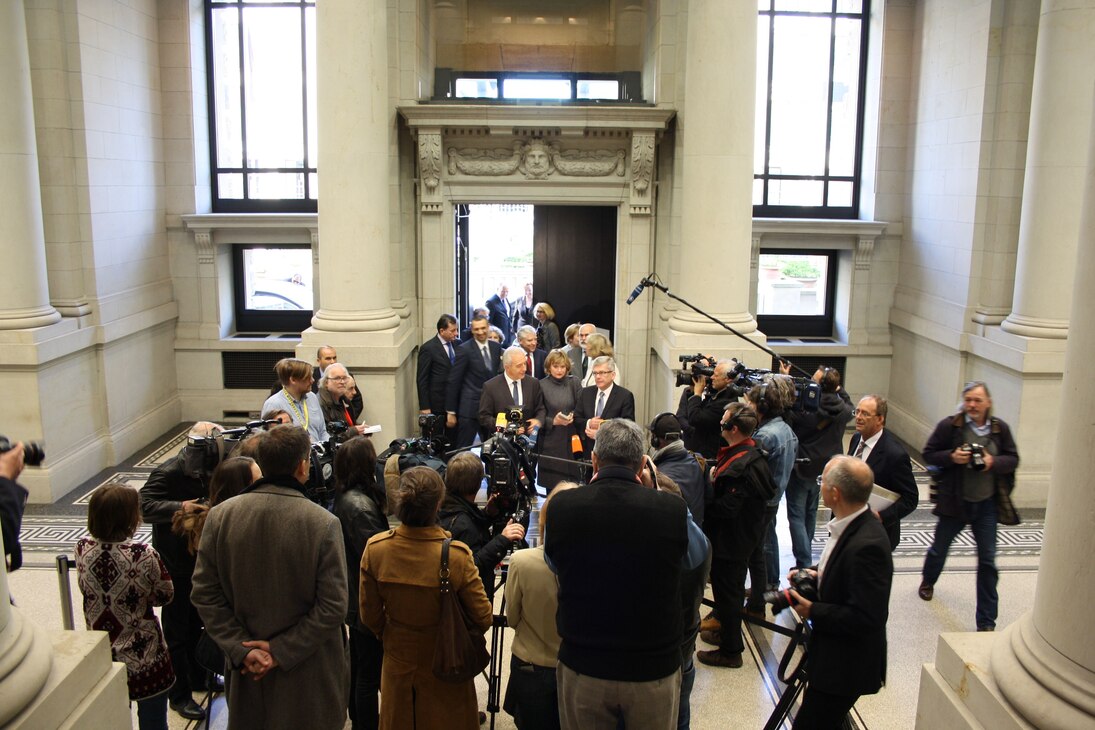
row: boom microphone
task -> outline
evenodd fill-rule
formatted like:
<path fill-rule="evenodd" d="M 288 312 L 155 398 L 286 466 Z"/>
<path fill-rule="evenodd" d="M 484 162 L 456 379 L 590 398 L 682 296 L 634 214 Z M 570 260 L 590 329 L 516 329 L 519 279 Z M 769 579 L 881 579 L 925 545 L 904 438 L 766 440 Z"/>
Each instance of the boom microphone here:
<path fill-rule="evenodd" d="M 644 288 L 651 285 L 650 277 L 644 277 L 634 289 L 626 301 L 626 305 L 631 305 L 640 295 Z"/>

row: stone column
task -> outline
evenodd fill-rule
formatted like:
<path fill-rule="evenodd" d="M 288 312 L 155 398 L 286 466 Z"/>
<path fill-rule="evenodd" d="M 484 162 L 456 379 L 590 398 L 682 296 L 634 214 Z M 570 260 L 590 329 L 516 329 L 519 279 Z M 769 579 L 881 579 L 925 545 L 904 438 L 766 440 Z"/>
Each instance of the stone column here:
<path fill-rule="evenodd" d="M 7 579 L 6 561 L 3 557 L 3 540 L 0 536 L 0 700 L 0 726 L 4 725 L 33 701 L 45 684 L 53 663 L 48 638 L 41 629 L 32 622 L 26 620 L 18 610 L 11 605 Z M 23 3 L 10 3 L 21 7 Z"/>
<path fill-rule="evenodd" d="M 311 323 L 316 330 L 331 332 L 372 332 L 393 329 L 400 321 L 390 302 L 390 211 L 393 199 L 390 136 L 395 130 L 394 109 L 389 101 L 388 21 L 386 0 L 330 0 L 317 4 L 317 84 L 320 186 L 319 225 L 322 248 L 319 264 L 321 286 L 318 309 Z"/>
<path fill-rule="evenodd" d="M 0 289 L 0 330 L 28 329 L 53 324 L 62 317 L 49 303 L 41 197 L 35 134 L 29 57 L 24 2 L 0 2 L 0 68 L 5 69 L 0 75 L 0 249 L 4 258 L 5 284 Z"/>
<path fill-rule="evenodd" d="M 681 230 L 679 283 L 670 290 L 743 333 L 756 331 L 756 323 L 749 311 L 750 273 L 749 266 L 718 265 L 720 261 L 748 262 L 752 240 L 752 186 L 754 147 L 754 115 L 757 21 L 755 4 L 722 0 L 694 0 L 688 4 L 687 50 L 684 103 L 678 119 L 682 138 Z M 682 306 L 668 322 L 676 333 L 721 334 L 725 331 Z"/>
<path fill-rule="evenodd" d="M 1011 313 L 1001 325 L 1006 332 L 1028 337 L 1063 339 L 1069 335 L 1069 307 L 1072 297 L 1071 269 L 1076 257 L 1089 127 L 1093 116 L 1089 96 L 1095 82 L 1095 0 L 1042 0 L 1037 43 L 1014 294 Z"/>
<path fill-rule="evenodd" d="M 1090 618 L 1085 607 L 1095 604 L 1095 573 L 1090 566 L 1088 546 L 1095 550 L 1095 535 L 1091 528 L 1091 516 L 1095 511 L 1095 491 L 1091 487 L 1091 476 L 1095 471 L 1095 423 L 1082 415 L 1095 411 L 1095 385 L 1089 373 L 1090 356 L 1095 350 L 1095 328 L 1080 325 L 1069 332 L 1061 403 L 1069 405 L 1058 409 L 1056 443 L 1034 608 L 997 638 L 992 651 L 991 673 L 1004 696 L 1026 720 L 1038 728 L 1068 728 L 1091 727 L 1095 718 L 1095 643 L 1090 640 Z M 1077 180 L 1081 191 L 1075 202 L 1082 214 L 1075 277 L 1058 283 L 1057 292 L 1064 286 L 1077 294 L 1071 299 L 1071 320 L 1081 323 L 1095 322 L 1095 298 L 1089 294 L 1095 286 L 1095 126 L 1092 122 L 1092 87 L 1089 83 L 1086 90 L 1089 133 L 1082 143 L 1089 151 L 1085 179 Z"/>

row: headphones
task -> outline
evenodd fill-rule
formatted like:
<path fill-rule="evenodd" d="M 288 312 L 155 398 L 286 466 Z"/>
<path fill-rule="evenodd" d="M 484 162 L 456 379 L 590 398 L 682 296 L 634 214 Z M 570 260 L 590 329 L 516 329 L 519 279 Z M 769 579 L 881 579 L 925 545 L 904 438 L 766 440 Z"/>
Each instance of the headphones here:
<path fill-rule="evenodd" d="M 649 429 L 652 434 L 652 439 L 656 446 L 660 448 L 673 441 L 681 439 L 682 436 L 680 423 L 674 413 L 670 412 L 664 412 L 657 415 L 650 424 Z M 675 423 L 674 425 L 676 430 L 672 430 L 665 433 L 664 437 L 659 437 L 656 427 L 659 421 L 666 417 L 670 417 L 674 419 Z"/>

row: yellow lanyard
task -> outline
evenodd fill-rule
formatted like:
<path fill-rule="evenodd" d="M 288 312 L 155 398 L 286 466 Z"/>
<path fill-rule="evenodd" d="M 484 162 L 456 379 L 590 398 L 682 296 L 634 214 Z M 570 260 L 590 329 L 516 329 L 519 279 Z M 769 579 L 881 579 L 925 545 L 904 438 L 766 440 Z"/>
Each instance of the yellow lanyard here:
<path fill-rule="evenodd" d="M 304 398 L 301 399 L 301 404 L 303 408 L 303 414 L 297 405 L 287 389 L 283 388 L 283 392 L 293 412 L 297 417 L 298 421 L 303 422 L 305 430 L 309 430 L 309 415 L 307 405 Z"/>

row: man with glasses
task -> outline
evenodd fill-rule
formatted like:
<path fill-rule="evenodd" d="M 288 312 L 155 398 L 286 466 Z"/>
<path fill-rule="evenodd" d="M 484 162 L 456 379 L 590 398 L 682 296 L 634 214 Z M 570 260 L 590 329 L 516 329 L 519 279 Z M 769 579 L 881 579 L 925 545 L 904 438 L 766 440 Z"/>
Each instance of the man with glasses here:
<path fill-rule="evenodd" d="M 362 421 L 360 408 L 355 408 L 349 393 L 349 385 L 352 380 L 346 368 L 339 363 L 333 363 L 326 368 L 320 380 L 319 399 L 325 422 L 329 427 L 332 422 L 343 422 L 347 427 L 339 440 L 344 440 L 358 434 L 363 434 L 368 425 Z"/>
<path fill-rule="evenodd" d="M 941 574 L 951 543 L 967 523 L 970 527 L 977 547 L 976 608 L 975 618 L 977 631 L 994 631 L 998 608 L 998 573 L 995 563 L 997 522 L 1012 525 L 1020 522 L 1010 499 L 1019 458 L 1014 440 L 1007 423 L 990 415 L 992 403 L 988 388 L 983 382 L 975 381 L 964 386 L 961 411 L 939 422 L 923 449 L 925 461 L 941 470 L 937 478 L 938 490 L 934 513 L 939 517 L 932 545 L 926 556 L 918 596 L 925 601 L 932 601 L 935 584 Z"/>
<path fill-rule="evenodd" d="M 891 551 L 896 548 L 900 540 L 900 520 L 915 510 L 918 502 L 918 493 L 908 454 L 903 446 L 884 428 L 887 414 L 887 400 L 879 395 L 867 395 L 860 400 L 854 413 L 856 433 L 851 439 L 848 454 L 867 463 L 873 471 L 875 484 L 899 494 L 899 500 L 876 514 L 882 521 L 890 540 Z"/>
<path fill-rule="evenodd" d="M 591 449 L 601 423 L 609 419 L 620 418 L 634 421 L 635 417 L 635 403 L 633 394 L 621 386 L 615 385 L 616 367 L 614 360 L 606 355 L 594 359 L 590 364 L 594 377 L 594 384 L 581 390 L 575 412 L 575 426 L 583 436 L 587 453 Z"/>

